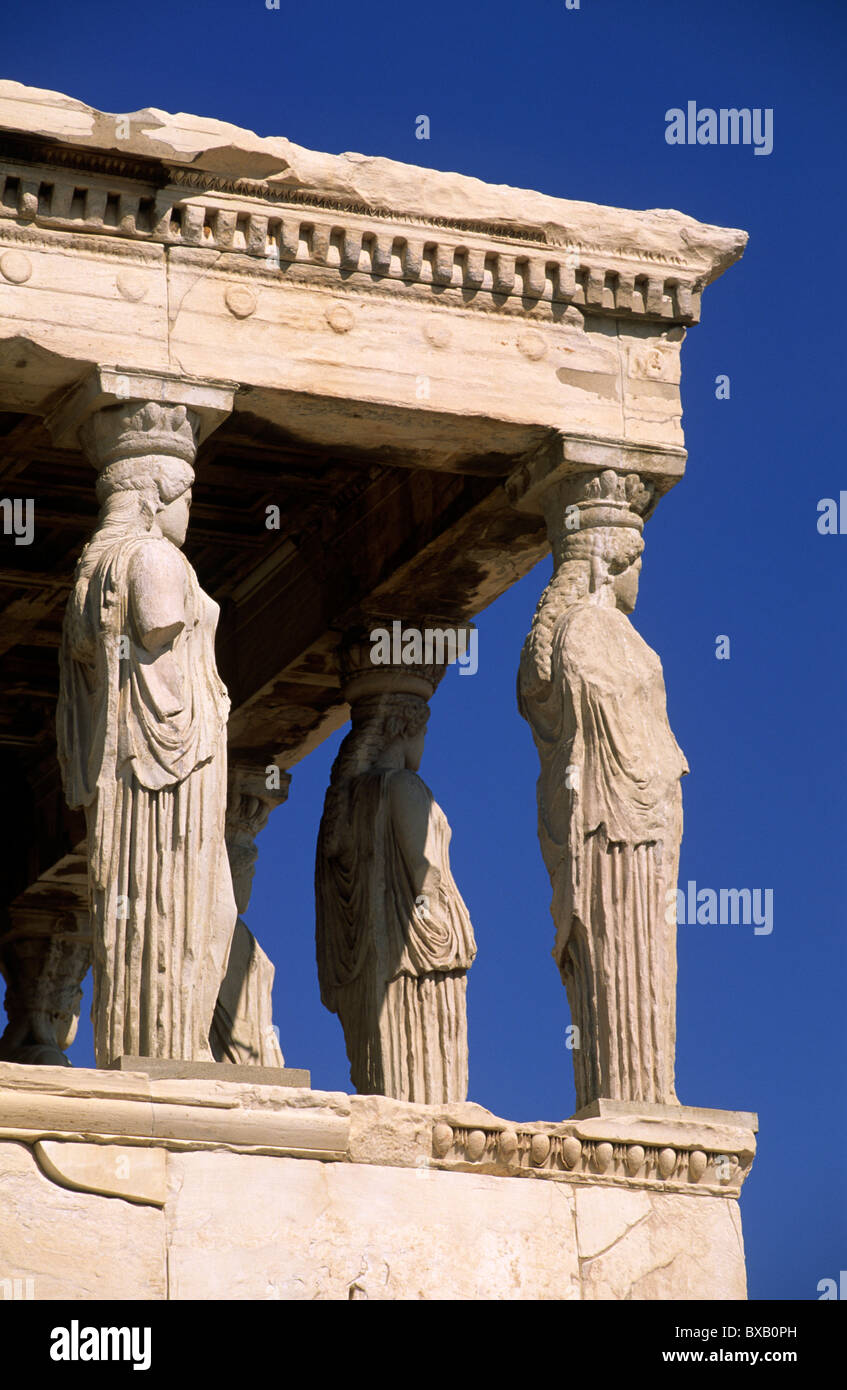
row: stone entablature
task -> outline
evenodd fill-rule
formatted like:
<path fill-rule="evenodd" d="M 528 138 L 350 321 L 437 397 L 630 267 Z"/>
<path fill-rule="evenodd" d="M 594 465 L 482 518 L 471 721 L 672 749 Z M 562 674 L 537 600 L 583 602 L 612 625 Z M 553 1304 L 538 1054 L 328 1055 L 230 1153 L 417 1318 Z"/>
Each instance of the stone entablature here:
<path fill-rule="evenodd" d="M 493 450 L 519 455 L 539 442 L 531 430 L 564 428 L 601 439 L 680 447 L 679 351 L 686 327 L 698 320 L 701 291 L 741 255 L 747 236 L 664 209 L 641 212 L 592 205 L 366 156 L 321 154 L 217 122 L 156 111 L 110 116 L 57 94 L 0 82 L 0 305 L 6 339 L 22 338 L 70 363 L 113 364 L 215 379 L 226 360 L 226 377 L 243 388 L 235 410 L 245 410 L 314 444 L 368 450 L 372 438 L 359 419 L 361 404 L 398 413 L 380 431 L 384 447 L 407 466 L 470 467 Z M 4 368 L 0 341 L 0 385 L 7 376 L 11 405 L 37 411 L 50 407 L 32 372 Z M 441 414 L 457 425 L 447 450 Z M 77 369 L 57 372 L 65 385 L 79 378 Z"/>
<path fill-rule="evenodd" d="M 415 221 L 398 211 L 332 204 L 330 200 L 279 191 L 267 185 L 167 168 L 168 187 L 159 190 L 139 161 L 87 156 L 75 161 L 88 169 L 55 164 L 45 149 L 43 163 L 0 162 L 0 219 L 22 221 L 25 227 L 134 240 L 244 256 L 258 263 L 241 267 L 245 274 L 309 267 L 320 281 L 356 289 L 413 287 L 437 302 L 557 319 L 570 305 L 595 313 L 689 324 L 699 320 L 703 275 L 684 258 L 624 247 L 617 252 L 592 244 L 542 245 L 533 233 L 510 228 L 508 234 L 470 220 Z"/>
<path fill-rule="evenodd" d="M 149 109 L 123 115 L 102 113 L 61 94 L 3 81 L 0 85 L 0 126 L 14 133 L 7 154 L 32 167 L 3 195 L 17 215 L 118 232 L 267 256 L 269 238 L 284 260 L 308 255 L 325 262 L 335 236 L 339 266 L 439 284 L 462 284 L 470 291 L 486 287 L 498 294 L 513 295 L 517 279 L 526 298 L 539 299 L 552 280 L 552 296 L 611 311 L 693 321 L 697 305 L 687 301 L 739 257 L 747 237 L 742 231 L 713 227 L 668 209 L 639 212 L 593 205 L 354 153 L 335 155 L 313 152 L 280 137 L 265 138 L 220 121 Z M 516 243 L 519 267 L 510 264 L 511 248 L 503 243 Z M 279 224 L 271 231 L 265 216 Z M 488 254 L 498 263 L 485 267 Z"/>

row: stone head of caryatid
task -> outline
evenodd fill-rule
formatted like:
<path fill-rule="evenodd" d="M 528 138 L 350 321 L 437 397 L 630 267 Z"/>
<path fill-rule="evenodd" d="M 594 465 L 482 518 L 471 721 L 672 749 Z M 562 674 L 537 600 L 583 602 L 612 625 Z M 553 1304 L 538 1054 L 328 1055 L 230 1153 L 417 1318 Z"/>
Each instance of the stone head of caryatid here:
<path fill-rule="evenodd" d="M 608 468 L 601 473 L 570 480 L 550 496 L 545 507 L 558 580 L 568 579 L 569 602 L 586 600 L 602 606 L 614 606 L 627 615 L 633 611 L 637 598 L 643 548 L 643 512 L 649 504 L 653 491 L 635 474 L 621 475 Z"/>
<path fill-rule="evenodd" d="M 99 411 L 79 433 L 86 450 L 99 470 L 95 489 L 101 506 L 100 525 L 150 533 L 181 547 L 186 539 L 195 473 L 192 466 L 196 450 L 196 421 L 184 406 L 165 406 L 152 402 L 133 402 Z"/>
<path fill-rule="evenodd" d="M 353 729 L 360 752 L 359 762 L 375 772 L 406 768 L 417 773 L 422 760 L 429 712 L 428 702 L 441 675 L 422 668 L 390 665 L 375 668 L 364 660 L 357 666 L 350 661 L 351 652 L 348 647 L 344 664 L 343 692 L 350 705 Z"/>

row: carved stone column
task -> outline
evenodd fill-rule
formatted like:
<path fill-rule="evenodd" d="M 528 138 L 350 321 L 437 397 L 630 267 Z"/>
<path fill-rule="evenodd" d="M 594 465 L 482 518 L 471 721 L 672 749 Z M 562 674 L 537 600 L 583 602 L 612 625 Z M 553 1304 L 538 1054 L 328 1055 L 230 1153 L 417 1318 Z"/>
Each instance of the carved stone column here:
<path fill-rule="evenodd" d="M 201 437 L 232 409 L 232 388 L 166 375 L 99 369 L 63 400 L 48 422 L 58 444 L 81 444 L 96 469 L 101 511 L 96 528 L 77 565 L 63 629 L 57 721 L 58 753 L 68 804 L 85 809 L 94 967 L 93 1018 L 97 1064 L 106 1067 L 124 1055 L 210 1061 L 209 1033 L 237 916 L 225 844 L 227 695 L 216 670 L 214 644 L 218 611 L 181 551 L 188 522 L 195 453 Z"/>
<path fill-rule="evenodd" d="M 323 1003 L 341 1019 L 356 1091 L 431 1104 L 466 1098 L 468 1079 L 466 974 L 477 952 L 469 915 L 451 873 L 449 858 L 450 826 L 418 772 L 430 699 L 446 667 L 421 660 L 411 641 L 401 653 L 383 650 L 381 664 L 374 664 L 367 634 L 349 633 L 341 652 L 342 690 L 351 707 L 352 726 L 334 763 L 318 839 L 316 871 L 318 969 Z"/>
<path fill-rule="evenodd" d="M 0 1061 L 42 1065 L 71 1065 L 64 1053 L 74 1040 L 77 1029 L 83 980 L 91 963 L 91 936 L 86 908 L 76 911 L 28 902 L 10 907 L 10 927 L 0 942 L 0 968 L 7 984 L 5 1003 L 8 1023 L 0 1043 Z"/>
<path fill-rule="evenodd" d="M 688 767 L 668 724 L 661 662 L 628 621 L 637 596 L 644 519 L 659 489 L 668 485 L 668 459 L 642 450 L 597 446 L 569 461 L 567 443 L 556 466 L 542 465 L 511 481 L 512 500 L 545 514 L 554 562 L 554 575 L 541 599 L 521 657 L 518 692 L 520 711 L 530 724 L 541 764 L 538 792 L 539 837 L 553 890 L 551 909 L 556 927 L 554 954 L 567 990 L 574 1027 L 572 1036 L 578 1111 L 598 1099 L 675 1104 L 676 882 L 682 823 L 680 779 Z M 584 469 L 585 461 L 618 466 Z"/>
<path fill-rule="evenodd" d="M 0 972 L 5 980 L 6 1029 L 0 1041 L 0 1061 L 30 1064 L 70 1065 L 64 1051 L 73 1041 L 82 981 L 92 961 L 83 824 L 67 812 L 56 767 L 44 762 L 31 776 L 44 778 L 37 791 L 17 759 L 2 759 L 2 778 L 8 804 L 14 807 L 14 815 L 6 818 L 3 861 L 0 870 L 4 907 L 0 915 Z M 40 875 L 32 873 L 40 849 L 47 844 L 55 852 L 51 868 Z"/>
<path fill-rule="evenodd" d="M 216 1005 L 210 1041 L 215 1060 L 282 1068 L 284 1060 L 272 1015 L 273 965 L 239 914 L 235 929 L 227 970 Z M 271 811 L 287 799 L 291 776 L 273 765 L 230 761 L 226 826 L 226 841 L 238 914 L 247 912 L 258 851 L 254 840 L 266 824 Z"/>

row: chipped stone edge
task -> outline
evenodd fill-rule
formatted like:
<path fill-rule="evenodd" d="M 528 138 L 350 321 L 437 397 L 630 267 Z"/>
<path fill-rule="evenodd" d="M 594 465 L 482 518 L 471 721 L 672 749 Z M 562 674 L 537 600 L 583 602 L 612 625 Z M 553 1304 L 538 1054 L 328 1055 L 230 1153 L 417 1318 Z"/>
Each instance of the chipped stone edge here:
<path fill-rule="evenodd" d="M 442 219 L 479 219 L 507 236 L 510 228 L 534 233 L 552 246 L 578 237 L 617 249 L 636 233 L 642 250 L 674 253 L 695 259 L 711 280 L 741 255 L 748 236 L 738 229 L 717 227 L 668 208 L 635 211 L 546 195 L 537 191 L 490 184 L 474 177 L 351 152 L 335 155 L 306 149 L 282 137 L 262 137 L 246 129 L 216 119 L 149 108 L 130 113 L 105 113 L 64 94 L 3 79 L 0 83 L 0 127 L 112 158 L 154 159 L 177 170 L 188 183 L 214 180 L 224 185 L 237 181 L 306 198 L 332 198 L 413 217 L 423 212 Z"/>
<path fill-rule="evenodd" d="M 743 255 L 747 233 L 707 224 L 671 209 L 636 211 L 565 199 L 373 156 L 320 154 L 279 138 L 263 138 L 225 122 L 149 109 L 123 115 L 103 113 L 62 94 L 0 80 L 0 129 L 47 143 L 40 157 L 50 179 L 38 178 L 38 157 L 8 160 L 16 166 L 17 206 L 2 211 L 27 223 L 202 247 L 218 252 L 236 251 L 278 264 L 302 260 L 326 269 L 335 244 L 339 270 L 469 292 L 489 290 L 508 300 L 517 295 L 530 302 L 555 299 L 603 312 L 686 322 L 698 320 L 700 291 Z M 138 161 L 154 161 L 169 186 L 152 194 L 136 188 L 147 167 Z"/>

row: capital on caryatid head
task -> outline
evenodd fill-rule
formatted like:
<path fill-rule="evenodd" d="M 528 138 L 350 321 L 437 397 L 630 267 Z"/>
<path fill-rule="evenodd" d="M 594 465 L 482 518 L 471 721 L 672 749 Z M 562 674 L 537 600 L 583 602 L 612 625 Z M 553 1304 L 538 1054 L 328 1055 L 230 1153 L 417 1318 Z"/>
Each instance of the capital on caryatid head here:
<path fill-rule="evenodd" d="M 339 648 L 338 656 L 342 695 L 352 707 L 365 698 L 386 694 L 406 695 L 419 698 L 425 702 L 430 700 L 447 667 L 419 662 L 404 662 L 397 652 L 398 660 L 374 660 L 374 655 L 380 656 L 367 632 L 357 628 L 346 633 Z M 379 631 L 385 624 L 376 621 L 371 631 Z M 385 630 L 391 632 L 389 623 Z"/>
<path fill-rule="evenodd" d="M 465 652 L 473 624 L 430 616 L 402 620 L 383 616 L 366 617 L 345 632 L 338 649 L 338 660 L 343 697 L 352 705 L 369 696 L 392 694 L 415 696 L 426 702 L 430 700 L 450 664 Z"/>
<path fill-rule="evenodd" d="M 643 517 L 653 499 L 654 489 L 636 473 L 622 474 L 608 467 L 600 472 L 572 475 L 551 483 L 538 498 L 545 518 L 555 566 L 557 570 L 567 559 L 575 558 L 574 552 L 584 548 L 574 544 L 574 538 L 601 528 L 605 531 L 623 528 L 634 531 L 640 536 L 643 530 Z"/>
<path fill-rule="evenodd" d="M 678 446 L 656 447 L 554 432 L 541 448 L 523 461 L 505 481 L 506 497 L 521 512 L 544 517 L 556 569 L 572 558 L 585 558 L 585 541 L 574 546 L 574 536 L 594 533 L 598 541 L 618 528 L 641 533 L 644 521 L 651 515 L 658 501 L 683 475 L 686 451 Z"/>
<path fill-rule="evenodd" d="M 235 388 L 232 384 L 189 379 L 170 373 L 106 367 L 98 367 L 65 395 L 45 421 L 57 447 L 82 447 L 100 476 L 111 469 L 136 467 L 141 472 L 145 460 L 168 459 L 192 465 L 199 445 L 232 411 Z"/>
<path fill-rule="evenodd" d="M 228 772 L 228 790 L 225 835 L 237 908 L 240 914 L 247 912 L 258 853 L 255 838 L 265 826 L 272 810 L 287 800 L 291 779 L 290 774 L 269 763 L 265 766 L 260 759 L 242 760 L 236 755 L 230 757 Z M 269 779 L 269 770 L 278 775 Z"/>
<path fill-rule="evenodd" d="M 642 528 L 662 492 L 680 476 L 684 451 L 654 451 L 561 435 L 516 470 L 506 481 L 506 493 L 513 505 L 522 512 L 543 516 L 554 561 L 554 575 L 541 599 L 534 626 L 583 598 L 600 605 L 613 605 L 630 614 L 636 602 L 643 547 Z"/>
<path fill-rule="evenodd" d="M 89 459 L 101 475 L 122 465 L 131 467 L 134 459 L 173 458 L 190 465 L 194 463 L 200 426 L 199 416 L 183 404 L 165 405 L 155 401 L 132 400 L 122 404 L 110 405 L 94 412 L 79 428 L 79 439 Z"/>

